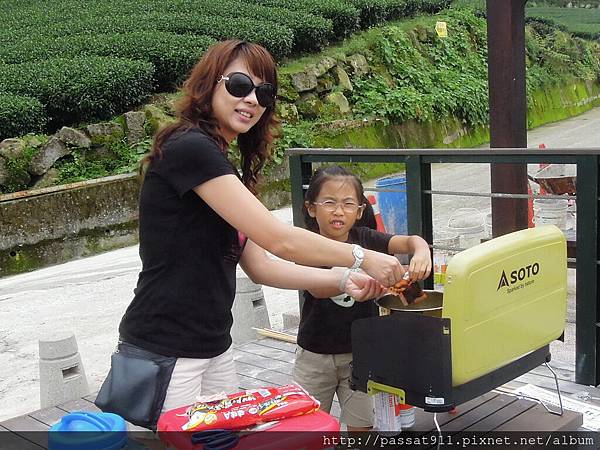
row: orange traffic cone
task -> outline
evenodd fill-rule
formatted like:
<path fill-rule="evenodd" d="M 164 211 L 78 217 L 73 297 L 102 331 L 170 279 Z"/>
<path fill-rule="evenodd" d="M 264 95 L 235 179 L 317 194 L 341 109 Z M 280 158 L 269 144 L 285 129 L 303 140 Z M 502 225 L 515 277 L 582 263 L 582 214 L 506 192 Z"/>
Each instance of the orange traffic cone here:
<path fill-rule="evenodd" d="M 383 221 L 381 215 L 379 207 L 378 207 L 376 199 L 374 195 L 369 195 L 367 198 L 372 206 L 376 221 L 377 225 L 377 231 L 384 232 L 385 232 L 385 229 Z"/>

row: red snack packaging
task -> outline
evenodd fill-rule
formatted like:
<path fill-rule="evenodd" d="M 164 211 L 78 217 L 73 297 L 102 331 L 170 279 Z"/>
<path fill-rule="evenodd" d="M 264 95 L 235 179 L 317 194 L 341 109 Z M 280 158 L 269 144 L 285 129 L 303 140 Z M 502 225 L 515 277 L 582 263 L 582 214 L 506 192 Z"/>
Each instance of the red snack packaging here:
<path fill-rule="evenodd" d="M 307 393 L 303 388 L 296 384 L 290 384 L 279 387 L 269 387 L 242 391 L 219 400 L 208 402 L 198 402 L 185 409 L 184 413 L 188 418 L 187 422 L 181 426 L 182 430 L 200 431 L 210 429 L 241 429 L 259 423 L 275 421 L 312 412 L 319 408 L 319 402 Z"/>

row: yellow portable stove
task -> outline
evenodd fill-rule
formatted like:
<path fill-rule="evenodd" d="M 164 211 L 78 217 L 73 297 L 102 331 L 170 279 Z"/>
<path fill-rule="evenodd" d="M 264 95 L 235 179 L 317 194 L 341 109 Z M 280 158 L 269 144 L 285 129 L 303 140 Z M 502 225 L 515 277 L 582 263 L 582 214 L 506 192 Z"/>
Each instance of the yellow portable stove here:
<path fill-rule="evenodd" d="M 397 394 L 401 401 L 431 412 L 447 411 L 511 380 L 550 360 L 549 343 L 563 335 L 566 313 L 567 283 L 566 241 L 562 232 L 552 224 L 505 235 L 468 249 L 454 256 L 448 266 L 441 317 L 408 312 L 357 320 L 352 324 L 352 340 L 353 358 L 351 382 L 353 389 L 371 393 L 386 392 Z"/>

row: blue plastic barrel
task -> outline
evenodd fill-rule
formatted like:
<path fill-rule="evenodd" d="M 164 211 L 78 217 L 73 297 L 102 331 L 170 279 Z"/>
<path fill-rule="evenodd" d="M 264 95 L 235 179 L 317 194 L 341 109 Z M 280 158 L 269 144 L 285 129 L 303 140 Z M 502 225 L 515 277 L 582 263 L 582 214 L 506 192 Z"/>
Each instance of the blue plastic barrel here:
<path fill-rule="evenodd" d="M 110 413 L 82 412 L 73 412 L 62 417 L 61 421 L 50 428 L 48 439 L 48 450 L 118 450 L 124 447 L 128 440 L 126 421 L 118 415 Z"/>
<path fill-rule="evenodd" d="M 376 179 L 375 187 L 398 192 L 377 192 L 377 203 L 379 207 L 384 224 L 386 232 L 392 234 L 408 235 L 407 220 L 406 180 L 405 174 Z"/>

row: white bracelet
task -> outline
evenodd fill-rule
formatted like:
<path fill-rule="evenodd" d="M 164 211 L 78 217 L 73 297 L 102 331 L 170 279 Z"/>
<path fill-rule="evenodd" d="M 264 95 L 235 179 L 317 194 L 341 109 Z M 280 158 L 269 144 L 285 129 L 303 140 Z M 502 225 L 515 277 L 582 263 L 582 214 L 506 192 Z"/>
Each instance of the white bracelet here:
<path fill-rule="evenodd" d="M 348 279 L 352 270 L 353 269 L 347 268 L 344 272 L 341 278 L 339 286 L 340 291 L 345 292 L 345 286 Z"/>

